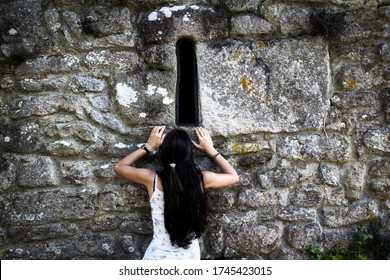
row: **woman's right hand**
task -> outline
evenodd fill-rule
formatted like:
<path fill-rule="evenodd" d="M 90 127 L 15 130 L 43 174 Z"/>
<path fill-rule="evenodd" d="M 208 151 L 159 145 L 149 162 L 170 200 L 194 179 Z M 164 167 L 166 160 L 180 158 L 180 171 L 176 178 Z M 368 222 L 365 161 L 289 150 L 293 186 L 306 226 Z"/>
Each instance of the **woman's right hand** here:
<path fill-rule="evenodd" d="M 207 153 L 208 155 L 212 155 L 216 153 L 216 151 L 213 145 L 213 141 L 212 141 L 211 137 L 206 129 L 202 127 L 198 127 L 194 129 L 199 143 L 197 143 L 194 141 L 192 141 L 193 144 L 199 151 Z"/>

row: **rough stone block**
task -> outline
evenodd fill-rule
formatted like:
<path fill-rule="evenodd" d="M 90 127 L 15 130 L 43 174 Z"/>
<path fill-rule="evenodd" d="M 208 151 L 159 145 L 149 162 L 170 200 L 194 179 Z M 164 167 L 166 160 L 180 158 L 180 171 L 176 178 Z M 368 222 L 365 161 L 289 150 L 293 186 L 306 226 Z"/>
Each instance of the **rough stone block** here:
<path fill-rule="evenodd" d="M 79 227 L 74 223 L 57 223 L 59 224 L 42 225 L 34 226 L 30 225 L 15 227 L 11 227 L 9 231 L 9 237 L 13 239 L 24 241 L 31 241 L 44 240 L 72 236 L 80 232 Z"/>
<path fill-rule="evenodd" d="M 69 54 L 65 54 L 63 55 L 57 55 L 49 56 L 51 55 L 42 56 L 29 60 L 25 62 L 18 66 L 15 72 L 19 75 L 26 75 L 47 74 L 67 72 L 75 71 L 79 69 L 80 65 L 80 60 L 76 56 Z"/>
<path fill-rule="evenodd" d="M 362 135 L 362 141 L 364 145 L 367 149 L 376 153 L 383 154 L 388 154 L 390 151 L 390 127 L 386 126 L 369 126 L 362 128 L 358 133 Z"/>
<path fill-rule="evenodd" d="M 277 143 L 277 151 L 281 156 L 289 159 L 302 160 L 326 161 L 343 162 L 347 161 L 351 156 L 349 148 L 350 144 L 348 138 L 338 134 L 309 134 L 305 135 L 301 135 L 281 137 Z"/>
<path fill-rule="evenodd" d="M 360 200 L 346 206 L 330 207 L 324 207 L 322 213 L 322 220 L 323 224 L 329 227 L 334 228 L 346 226 L 357 223 L 362 222 L 373 219 L 378 216 L 379 210 L 377 202 L 373 200 Z"/>
<path fill-rule="evenodd" d="M 81 185 L 86 183 L 88 179 L 91 175 L 90 169 L 89 162 L 85 161 L 65 161 L 61 163 L 61 170 L 62 176 L 67 183 L 76 184 Z"/>
<path fill-rule="evenodd" d="M 72 78 L 70 85 L 70 88 L 75 92 L 101 92 L 107 87 L 107 83 L 104 80 L 82 75 L 77 75 Z"/>
<path fill-rule="evenodd" d="M 212 0 L 210 1 L 214 4 L 218 4 L 233 12 L 256 11 L 257 11 L 259 5 L 259 1 L 257 0 Z"/>
<path fill-rule="evenodd" d="M 376 180 L 370 180 L 369 183 L 368 181 L 369 189 L 374 196 L 375 197 L 382 200 L 389 200 L 390 198 L 390 179 L 378 179 Z"/>
<path fill-rule="evenodd" d="M 380 51 L 379 51 L 381 55 L 383 60 L 389 62 L 390 60 L 390 43 L 386 43 L 384 44 L 380 47 Z"/>
<path fill-rule="evenodd" d="M 91 51 L 95 49 L 99 49 L 122 48 L 134 48 L 138 44 L 139 38 L 137 34 L 131 33 L 125 34 L 111 35 L 106 37 L 100 38 L 87 38 L 90 40 L 86 40 L 79 42 L 74 42 L 69 44 L 69 49 L 77 51 L 79 50 L 86 51 Z"/>
<path fill-rule="evenodd" d="M 119 229 L 123 232 L 129 232 L 139 234 L 152 234 L 153 232 L 153 224 L 151 218 L 150 212 L 142 211 L 132 211 L 131 213 L 124 215 L 122 219 L 122 223 L 120 224 Z"/>
<path fill-rule="evenodd" d="M 357 107 L 372 107 L 378 104 L 378 99 L 377 94 L 370 92 L 337 92 L 331 97 L 332 104 L 341 109 L 349 109 Z"/>
<path fill-rule="evenodd" d="M 224 234 L 223 230 L 220 226 L 216 225 L 209 225 L 202 237 L 203 243 L 203 247 L 201 247 L 201 258 L 203 259 L 207 259 L 210 254 L 212 258 L 216 256 L 222 257 L 223 253 L 224 245 Z"/>
<path fill-rule="evenodd" d="M 0 157 L 0 193 L 4 192 L 5 191 L 10 188 L 16 177 L 16 165 L 4 158 Z"/>
<path fill-rule="evenodd" d="M 261 151 L 261 152 L 244 157 L 242 157 L 239 159 L 239 163 L 241 166 L 249 168 L 250 167 L 255 166 L 262 165 L 268 162 L 272 159 L 273 155 L 274 154 L 270 151 Z"/>
<path fill-rule="evenodd" d="M 121 220 L 120 218 L 115 216 L 116 215 L 107 215 L 109 216 L 104 215 L 106 216 L 101 216 L 93 218 L 91 221 L 87 222 L 87 226 L 91 231 L 96 232 L 113 231 L 119 228 L 119 227 Z"/>
<path fill-rule="evenodd" d="M 72 122 L 68 123 L 60 123 L 52 124 L 46 127 L 45 130 L 46 135 L 53 137 L 58 137 L 63 138 L 72 137 L 72 138 L 90 142 L 95 138 L 95 128 L 86 123 L 80 122 Z"/>
<path fill-rule="evenodd" d="M 281 205 L 282 201 L 282 199 L 281 194 L 276 191 L 272 190 L 266 191 L 258 189 L 245 189 L 239 192 L 238 201 L 238 205 L 252 208 L 265 207 L 275 207 Z"/>
<path fill-rule="evenodd" d="M 115 87 L 116 99 L 121 113 L 123 113 L 132 124 L 145 124 L 156 125 L 156 123 L 167 124 L 173 124 L 175 121 L 174 111 L 175 113 L 175 83 L 176 79 L 174 72 L 160 71 L 150 71 L 146 76 L 134 75 L 130 77 L 126 76 L 118 76 Z"/>
<path fill-rule="evenodd" d="M 280 26 L 282 34 L 290 35 L 309 34 L 313 31 L 313 27 L 311 19 L 313 13 L 312 8 L 293 7 L 289 6 L 281 10 L 280 15 Z"/>
<path fill-rule="evenodd" d="M 98 195 L 99 204 L 100 210 L 109 211 L 128 211 L 133 208 L 149 207 L 149 200 L 146 188 L 142 186 L 135 186 L 131 184 L 126 182 L 126 183 L 115 184 L 111 184 L 105 185 L 101 192 Z"/>
<path fill-rule="evenodd" d="M 53 78 L 46 78 L 42 79 L 30 78 L 24 78 L 17 80 L 17 88 L 24 91 L 34 92 L 59 90 L 67 88 L 69 84 L 69 80 L 68 77 L 57 77 Z"/>
<path fill-rule="evenodd" d="M 39 151 L 42 145 L 41 140 L 41 125 L 36 121 L 25 120 L 27 121 L 9 122 L 0 122 L 0 149 L 9 152 L 26 153 Z"/>
<path fill-rule="evenodd" d="M 322 182 L 328 185 L 333 186 L 338 186 L 340 182 L 340 176 L 339 167 L 335 165 L 323 163 L 320 163 L 318 170 L 319 178 Z"/>
<path fill-rule="evenodd" d="M 316 216 L 316 211 L 311 209 L 311 210 L 308 209 L 295 207 L 291 205 L 287 205 L 285 206 L 281 206 L 279 207 L 277 217 L 285 221 L 292 222 L 309 222 L 315 220 Z"/>
<path fill-rule="evenodd" d="M 61 94 L 48 94 L 46 95 L 36 95 L 29 98 L 23 99 L 16 102 L 10 107 L 10 116 L 13 118 L 23 118 L 33 116 L 42 116 L 65 111 L 65 112 L 74 113 L 80 116 L 82 113 L 82 109 L 80 105 L 80 100 L 74 96 Z"/>
<path fill-rule="evenodd" d="M 107 234 L 93 233 L 91 234 L 85 233 L 63 240 L 59 240 L 48 242 L 43 242 L 26 246 L 22 248 L 15 246 L 5 252 L 5 259 L 33 259 L 37 260 L 74 259 L 102 259 L 106 258 L 108 259 L 116 252 L 120 252 L 120 247 L 119 249 L 114 236 Z"/>
<path fill-rule="evenodd" d="M 22 225 L 36 225 L 59 221 L 63 219 L 68 220 L 80 220 L 89 219 L 93 217 L 95 213 L 95 204 L 94 206 L 95 195 L 89 190 L 84 191 L 80 190 L 71 190 L 64 189 L 60 190 L 27 192 L 22 193 L 16 192 L 1 197 L 1 212 L 0 216 L 3 224 L 11 224 L 15 226 Z"/>
<path fill-rule="evenodd" d="M 342 67 L 336 74 L 336 81 L 341 88 L 348 91 L 352 90 L 357 91 L 362 91 L 373 89 L 385 84 L 387 81 L 385 75 L 389 70 L 388 66 L 377 63 L 372 63 L 368 64 L 364 64 L 346 65 Z"/>
<path fill-rule="evenodd" d="M 149 47 L 145 48 L 144 53 L 143 51 L 142 55 L 145 61 L 148 66 L 153 68 L 165 70 L 174 70 L 176 66 L 175 64 L 176 60 L 176 51 L 175 47 L 169 44 L 170 45 L 153 45 Z"/>
<path fill-rule="evenodd" d="M 285 231 L 287 242 L 294 248 L 299 250 L 303 250 L 304 246 L 309 244 L 313 244 L 317 245 L 321 244 L 323 238 L 322 235 L 322 230 L 319 223 L 313 222 L 314 223 L 302 224 L 292 224 L 287 226 Z"/>
<path fill-rule="evenodd" d="M 344 42 L 349 42 L 358 40 L 365 39 L 372 37 L 377 37 L 390 38 L 390 33 L 387 21 L 383 17 L 379 15 L 377 9 L 355 9 L 348 11 L 345 15 L 343 25 L 338 29 L 337 38 Z"/>
<path fill-rule="evenodd" d="M 194 5 L 189 6 L 181 5 L 183 6 L 161 7 L 160 9 L 152 11 L 143 15 L 140 22 L 140 35 L 146 43 L 155 43 L 174 42 L 181 37 L 189 37 L 193 38 L 197 41 L 212 40 L 223 38 L 226 38 L 228 34 L 228 22 L 227 17 L 223 12 L 215 10 L 211 8 Z"/>
<path fill-rule="evenodd" d="M 104 178 L 112 178 L 117 177 L 117 176 L 114 170 L 115 164 L 118 162 L 116 161 L 114 162 L 108 162 L 99 164 L 94 167 L 94 174 L 99 177 Z"/>
<path fill-rule="evenodd" d="M 289 196 L 290 200 L 291 203 L 296 206 L 303 207 L 312 207 L 317 208 L 321 203 L 323 199 L 323 190 L 319 187 L 315 185 L 311 184 L 303 184 L 297 186 L 291 191 Z"/>
<path fill-rule="evenodd" d="M 230 229 L 227 235 L 225 243 L 226 246 L 240 252 L 257 254 L 261 253 L 268 254 L 275 250 L 280 246 L 281 238 L 281 233 L 279 228 L 277 225 L 270 223 L 266 223 L 264 224 L 258 224 L 250 226 L 248 225 L 245 227 L 239 227 Z"/>
<path fill-rule="evenodd" d="M 213 191 L 208 191 L 209 205 L 210 209 L 213 211 L 222 211 L 222 212 L 232 208 L 235 205 L 236 201 L 236 195 L 234 192 L 220 191 L 215 190 Z"/>
<path fill-rule="evenodd" d="M 345 197 L 345 191 L 343 187 L 341 186 L 324 186 L 324 195 L 323 204 L 327 206 L 339 206 L 348 204 L 348 202 Z"/>
<path fill-rule="evenodd" d="M 64 156 L 68 156 L 77 155 L 81 153 L 84 147 L 80 144 L 77 142 L 73 140 L 60 140 L 52 142 L 46 144 L 46 151 L 52 155 Z"/>
<path fill-rule="evenodd" d="M 87 54 L 84 58 L 83 63 L 87 68 L 91 69 L 95 69 L 95 68 L 99 69 L 112 70 L 134 70 L 138 66 L 139 62 L 139 56 L 135 52 L 123 51 L 108 51 L 105 50 L 101 51 L 93 51 Z"/>
<path fill-rule="evenodd" d="M 260 131 L 274 132 L 287 131 L 296 131 L 320 128 L 329 107 L 328 77 L 329 73 L 329 62 L 326 42 L 318 38 L 296 40 L 292 39 L 267 41 L 260 41 L 248 40 L 244 42 L 238 41 L 226 41 L 222 43 L 200 43 L 197 47 L 197 52 L 199 79 L 200 112 L 203 125 L 213 131 L 226 136 L 237 134 L 252 133 Z"/>
<path fill-rule="evenodd" d="M 382 90 L 380 94 L 381 108 L 385 117 L 385 121 L 390 124 L 390 88 L 386 88 Z"/>
<path fill-rule="evenodd" d="M 0 10 L 3 15 L 0 20 L 0 33 L 3 39 L 7 42 L 15 40 L 15 36 L 19 37 L 20 36 L 27 37 L 33 35 L 44 34 L 43 17 L 43 13 L 41 4 L 40 0 L 28 0 L 24 1 L 3 1 L 0 5 Z"/>
<path fill-rule="evenodd" d="M 86 32 L 100 37 L 112 34 L 120 33 L 124 33 L 128 32 L 132 30 L 131 17 L 131 13 L 127 7 L 113 7 L 95 6 L 90 8 L 85 12 L 83 25 L 85 33 Z"/>
<path fill-rule="evenodd" d="M 28 188 L 39 187 L 43 187 L 54 186 L 58 184 L 58 181 L 55 162 L 51 158 L 47 157 L 26 157 L 21 160 L 26 161 L 24 164 L 20 164 L 19 168 L 18 181 L 19 185 Z"/>
<path fill-rule="evenodd" d="M 252 15 L 238 15 L 232 17 L 231 22 L 232 27 L 231 28 L 231 35 L 239 35 L 250 36 L 264 34 L 268 34 L 272 32 L 273 26 L 266 20 L 262 18 Z"/>
<path fill-rule="evenodd" d="M 365 179 L 367 171 L 366 164 L 357 162 L 352 164 L 347 165 L 345 171 L 344 170 L 343 182 L 345 193 L 346 198 L 350 199 L 351 200 L 356 200 L 362 198 L 363 194 L 363 191 L 365 183 Z"/>
<path fill-rule="evenodd" d="M 306 180 L 314 176 L 313 166 L 309 164 L 302 162 L 279 162 L 274 168 L 270 169 L 259 170 L 256 175 L 260 183 L 262 188 L 266 189 L 278 187 L 287 187 L 298 183 Z"/>
<path fill-rule="evenodd" d="M 342 246 L 347 249 L 353 240 L 354 231 L 353 228 L 329 229 L 325 228 L 323 234 L 324 232 L 324 250 L 328 251 L 333 251 L 338 247 Z"/>
<path fill-rule="evenodd" d="M 373 178 L 390 178 L 390 158 L 375 158 L 377 159 L 370 160 L 368 163 L 368 175 Z"/>

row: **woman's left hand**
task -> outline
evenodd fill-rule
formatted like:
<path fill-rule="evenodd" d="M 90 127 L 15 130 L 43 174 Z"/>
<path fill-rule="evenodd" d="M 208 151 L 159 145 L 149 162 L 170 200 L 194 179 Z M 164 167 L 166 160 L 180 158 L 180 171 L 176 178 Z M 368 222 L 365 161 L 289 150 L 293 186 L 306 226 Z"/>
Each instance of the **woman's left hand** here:
<path fill-rule="evenodd" d="M 162 144 L 165 137 L 164 130 L 165 130 L 165 126 L 157 126 L 153 128 L 151 132 L 148 140 L 146 144 L 147 148 L 151 151 L 152 151 L 156 149 Z"/>

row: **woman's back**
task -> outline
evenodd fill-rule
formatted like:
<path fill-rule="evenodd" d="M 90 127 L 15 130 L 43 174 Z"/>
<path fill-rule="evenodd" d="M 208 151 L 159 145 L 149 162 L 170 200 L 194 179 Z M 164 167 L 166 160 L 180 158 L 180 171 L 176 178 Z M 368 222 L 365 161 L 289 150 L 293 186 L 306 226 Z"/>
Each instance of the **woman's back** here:
<path fill-rule="evenodd" d="M 143 259 L 149 260 L 156 259 L 179 259 L 200 260 L 200 253 L 198 239 L 194 239 L 191 243 L 187 249 L 172 244 L 170 240 L 170 236 L 165 227 L 164 208 L 164 192 L 157 187 L 157 182 L 160 180 L 156 174 L 154 185 L 154 191 L 152 196 L 150 200 L 150 204 L 152 212 L 153 230 L 153 239 L 148 248 L 145 254 Z"/>

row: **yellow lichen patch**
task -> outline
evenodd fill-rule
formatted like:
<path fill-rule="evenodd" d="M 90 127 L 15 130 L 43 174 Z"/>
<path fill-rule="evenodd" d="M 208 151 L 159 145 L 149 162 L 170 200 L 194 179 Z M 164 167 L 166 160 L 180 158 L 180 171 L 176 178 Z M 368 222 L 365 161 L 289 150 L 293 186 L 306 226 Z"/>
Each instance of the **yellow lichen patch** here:
<path fill-rule="evenodd" d="M 244 144 L 233 142 L 231 145 L 231 149 L 233 153 L 237 154 L 241 154 L 255 152 L 261 151 L 261 145 L 258 143 L 242 143 Z"/>
<path fill-rule="evenodd" d="M 254 64 L 256 63 L 257 57 L 253 55 L 250 59 L 250 61 L 253 65 Z"/>
<path fill-rule="evenodd" d="M 259 40 L 259 41 L 256 42 L 256 45 L 260 48 L 265 48 L 265 46 L 266 46 L 264 41 Z"/>
<path fill-rule="evenodd" d="M 237 59 L 237 58 L 241 57 L 242 53 L 242 51 L 240 50 L 234 50 L 233 53 L 233 58 Z"/>
<path fill-rule="evenodd" d="M 356 80 L 350 77 L 347 79 L 347 86 L 350 88 L 354 88 L 356 86 L 357 82 Z"/>
<path fill-rule="evenodd" d="M 240 81 L 241 86 L 242 84 L 243 89 L 247 90 L 249 87 L 250 86 L 253 84 L 253 80 L 247 79 L 247 77 L 245 76 L 243 76 Z"/>

